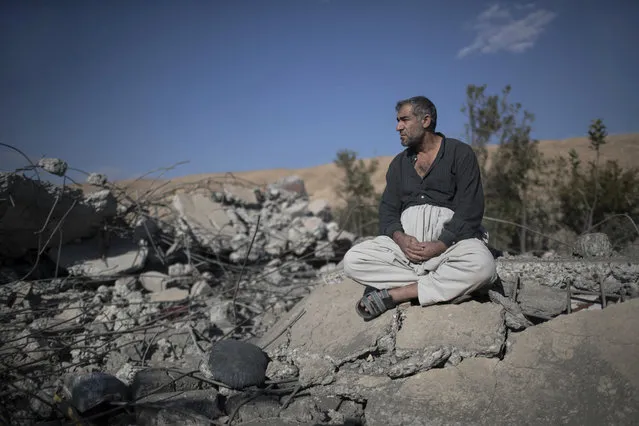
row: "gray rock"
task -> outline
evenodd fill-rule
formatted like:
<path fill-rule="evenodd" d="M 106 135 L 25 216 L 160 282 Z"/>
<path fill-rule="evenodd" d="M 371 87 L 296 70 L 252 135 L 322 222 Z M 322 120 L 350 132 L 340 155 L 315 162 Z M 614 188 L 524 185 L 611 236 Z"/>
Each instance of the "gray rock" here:
<path fill-rule="evenodd" d="M 110 218 L 116 215 L 118 204 L 116 199 L 113 195 L 110 190 L 106 189 L 93 192 L 85 195 L 84 202 L 88 205 L 102 218 Z"/>
<path fill-rule="evenodd" d="M 64 161 L 60 159 L 54 158 L 41 158 L 36 165 L 46 171 L 52 174 L 59 176 L 64 176 L 68 168 L 68 164 Z"/>
<path fill-rule="evenodd" d="M 558 315 L 565 311 L 567 307 L 567 300 L 566 291 L 537 285 L 530 283 L 526 283 L 520 290 L 518 298 L 523 313 L 531 315 L 546 317 L 553 317 Z"/>
<path fill-rule="evenodd" d="M 608 236 L 604 233 L 590 233 L 579 236 L 575 244 L 575 253 L 583 257 L 610 257 L 613 253 L 613 249 Z"/>
<path fill-rule="evenodd" d="M 489 296 L 491 301 L 502 306 L 505 310 L 505 322 L 507 327 L 513 330 L 518 331 L 533 325 L 525 316 L 519 304 L 513 300 L 502 295 L 493 290 L 489 290 Z"/>
<path fill-rule="evenodd" d="M 130 393 L 128 387 L 121 381 L 112 375 L 100 372 L 94 372 L 92 373 L 67 376 L 64 381 L 64 390 L 66 395 L 80 413 L 87 411 L 104 403 L 113 402 L 125 402 L 130 400 Z"/>
<path fill-rule="evenodd" d="M 87 177 L 86 182 L 89 184 L 97 186 L 102 186 L 106 185 L 107 181 L 107 176 L 103 174 L 96 173 L 92 173 Z"/>

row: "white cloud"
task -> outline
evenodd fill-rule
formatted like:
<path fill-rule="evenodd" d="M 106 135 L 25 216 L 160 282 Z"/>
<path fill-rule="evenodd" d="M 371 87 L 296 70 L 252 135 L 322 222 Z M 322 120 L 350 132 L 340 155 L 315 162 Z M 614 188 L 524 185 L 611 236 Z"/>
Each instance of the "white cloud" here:
<path fill-rule="evenodd" d="M 548 10 L 538 8 L 532 3 L 518 4 L 510 7 L 497 4 L 491 5 L 477 16 L 470 27 L 476 34 L 474 41 L 459 51 L 457 57 L 462 58 L 473 53 L 484 54 L 502 52 L 520 53 L 532 47 L 551 21 L 556 17 L 556 13 Z"/>

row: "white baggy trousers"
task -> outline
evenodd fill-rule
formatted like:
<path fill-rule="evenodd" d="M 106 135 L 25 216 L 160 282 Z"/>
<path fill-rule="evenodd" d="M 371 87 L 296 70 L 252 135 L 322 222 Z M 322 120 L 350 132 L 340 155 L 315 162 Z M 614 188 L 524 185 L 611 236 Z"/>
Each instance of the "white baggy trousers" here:
<path fill-rule="evenodd" d="M 462 240 L 451 246 L 442 254 L 421 263 L 414 263 L 409 260 L 394 241 L 389 236 L 380 236 L 353 246 L 345 255 L 343 261 L 345 274 L 358 283 L 380 289 L 399 287 L 418 283 L 418 298 L 420 305 L 425 306 L 443 302 L 448 302 L 474 291 L 495 281 L 497 277 L 494 257 L 487 247 L 487 234 L 484 240 L 476 238 Z M 452 218 L 454 212 L 450 209 L 426 204 L 410 207 L 403 211 L 400 219 L 405 233 L 413 236 L 421 242 L 428 241 L 437 241 L 445 223 Z"/>

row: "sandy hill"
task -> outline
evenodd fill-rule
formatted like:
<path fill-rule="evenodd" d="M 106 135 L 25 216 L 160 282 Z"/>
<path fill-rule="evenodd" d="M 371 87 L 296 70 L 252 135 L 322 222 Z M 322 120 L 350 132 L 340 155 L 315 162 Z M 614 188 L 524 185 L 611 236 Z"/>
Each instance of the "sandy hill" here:
<path fill-rule="evenodd" d="M 129 192 L 143 193 L 150 188 L 156 188 L 161 192 L 185 185 L 207 180 L 219 182 L 237 179 L 261 185 L 267 184 L 285 176 L 298 175 L 305 181 L 307 191 L 312 199 L 325 199 L 333 204 L 338 202 L 334 189 L 342 175 L 337 167 L 333 163 L 301 169 L 274 169 L 232 173 L 219 173 L 192 175 L 176 178 L 169 181 L 148 179 L 132 181 L 121 181 L 117 184 L 126 186 Z M 633 134 L 610 135 L 601 150 L 603 160 L 617 160 L 622 167 L 626 168 L 639 166 L 639 133 Z M 540 141 L 540 149 L 546 158 L 555 158 L 559 156 L 567 156 L 570 149 L 574 148 L 578 153 L 584 162 L 595 157 L 589 146 L 589 142 L 586 136 L 561 140 L 546 140 Z M 379 162 L 379 168 L 373 178 L 373 183 L 378 191 L 382 191 L 385 184 L 385 173 L 388 166 L 393 157 L 389 156 L 376 157 Z M 489 153 L 494 152 L 498 146 L 489 146 Z M 373 159 L 365 159 L 367 163 Z"/>

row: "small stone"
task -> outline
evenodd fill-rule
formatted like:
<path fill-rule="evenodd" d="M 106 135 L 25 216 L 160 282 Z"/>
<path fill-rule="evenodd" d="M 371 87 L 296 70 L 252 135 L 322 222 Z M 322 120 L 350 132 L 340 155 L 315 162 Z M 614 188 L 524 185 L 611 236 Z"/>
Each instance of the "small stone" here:
<path fill-rule="evenodd" d="M 87 178 L 87 183 L 92 185 L 99 186 L 104 186 L 107 182 L 107 178 L 105 175 L 97 173 L 91 173 Z"/>
<path fill-rule="evenodd" d="M 580 256 L 585 257 L 610 257 L 613 253 L 613 249 L 608 236 L 604 233 L 588 233 L 590 234 L 581 235 L 577 240 L 575 244 L 575 253 Z"/>
<path fill-rule="evenodd" d="M 114 293 L 120 296 L 124 296 L 133 291 L 135 291 L 137 284 L 137 279 L 132 276 L 128 276 L 130 277 L 125 277 L 117 279 L 114 286 Z"/>
<path fill-rule="evenodd" d="M 169 276 L 173 277 L 177 277 L 186 276 L 192 274 L 194 269 L 192 265 L 186 264 L 177 263 L 169 266 L 168 271 Z"/>
<path fill-rule="evenodd" d="M 59 176 L 64 176 L 68 168 L 68 164 L 64 161 L 60 159 L 54 158 L 43 158 L 38 161 L 37 166 L 52 174 Z"/>

